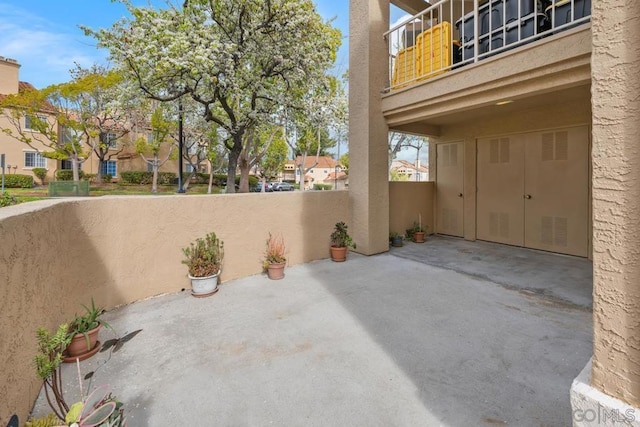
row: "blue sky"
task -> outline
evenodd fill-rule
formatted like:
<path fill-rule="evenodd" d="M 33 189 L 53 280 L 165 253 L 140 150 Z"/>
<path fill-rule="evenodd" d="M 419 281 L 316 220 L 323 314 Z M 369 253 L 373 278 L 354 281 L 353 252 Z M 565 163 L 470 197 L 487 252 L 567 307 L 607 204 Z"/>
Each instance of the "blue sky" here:
<path fill-rule="evenodd" d="M 39 89 L 51 84 L 69 81 L 69 71 L 76 62 L 87 68 L 94 63 L 106 63 L 107 51 L 96 49 L 94 39 L 84 36 L 78 25 L 85 25 L 94 29 L 111 27 L 113 23 L 128 13 L 122 4 L 108 0 L 0 0 L 0 56 L 16 59 L 22 66 L 20 70 L 20 80 L 29 82 Z M 348 26 L 349 0 L 315 0 L 318 12 L 326 19 L 335 18 L 333 25 L 341 29 L 344 39 L 335 68 L 341 73 L 348 69 Z M 147 5 L 147 0 L 133 0 L 134 4 L 140 6 Z M 398 16 L 399 12 L 392 13 L 392 22 Z M 154 4 L 163 5 L 165 1 L 155 0 Z"/>

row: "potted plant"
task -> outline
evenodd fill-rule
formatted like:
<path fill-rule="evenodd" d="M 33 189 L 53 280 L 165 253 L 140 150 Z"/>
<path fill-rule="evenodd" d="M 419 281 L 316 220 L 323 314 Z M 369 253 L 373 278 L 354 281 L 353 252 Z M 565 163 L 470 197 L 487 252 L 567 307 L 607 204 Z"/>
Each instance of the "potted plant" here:
<path fill-rule="evenodd" d="M 399 233 L 395 232 L 391 232 L 390 235 L 390 241 L 392 246 L 395 247 L 401 247 L 403 246 L 403 242 L 402 237 Z"/>
<path fill-rule="evenodd" d="M 222 240 L 218 239 L 215 233 L 211 232 L 203 238 L 198 238 L 187 247 L 182 249 L 185 257 L 182 263 L 188 266 L 188 275 L 191 280 L 192 290 L 192 295 L 196 297 L 204 297 L 212 295 L 218 290 L 217 286 L 224 256 L 224 244 Z"/>
<path fill-rule="evenodd" d="M 346 223 L 342 222 L 339 222 L 335 224 L 334 230 L 330 236 L 331 244 L 330 253 L 331 251 L 331 259 L 336 262 L 342 262 L 346 260 L 347 251 L 349 247 L 355 249 L 356 245 L 351 237 L 348 233 Z"/>
<path fill-rule="evenodd" d="M 273 236 L 270 232 L 266 244 L 265 259 L 263 263 L 263 267 L 266 271 L 269 279 L 276 280 L 284 278 L 284 270 L 286 263 L 286 259 L 284 255 L 285 251 L 285 244 L 282 236 Z"/>
<path fill-rule="evenodd" d="M 423 228 L 421 220 L 421 216 L 419 213 L 419 218 L 418 223 L 414 221 L 412 229 L 412 235 L 411 237 L 414 242 L 419 243 L 424 243 L 425 241 L 424 237 L 425 235 L 425 228 Z"/>
<path fill-rule="evenodd" d="M 96 307 L 92 297 L 90 308 L 85 305 L 81 305 L 85 310 L 85 315 L 77 316 L 69 323 L 69 333 L 71 340 L 65 350 L 65 355 L 64 362 L 75 362 L 76 359 L 83 360 L 94 355 L 99 350 L 100 344 L 97 339 L 99 331 L 103 325 L 111 329 L 107 323 L 99 319 L 100 315 L 104 312 L 103 308 Z"/>

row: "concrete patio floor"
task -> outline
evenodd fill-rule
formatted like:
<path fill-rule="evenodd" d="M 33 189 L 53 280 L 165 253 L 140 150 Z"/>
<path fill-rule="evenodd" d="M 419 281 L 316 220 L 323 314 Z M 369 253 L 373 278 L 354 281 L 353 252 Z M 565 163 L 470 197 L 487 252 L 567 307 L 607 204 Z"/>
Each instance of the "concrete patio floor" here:
<path fill-rule="evenodd" d="M 589 261 L 504 246 L 433 237 L 423 245 L 411 243 L 372 258 L 351 253 L 344 264 L 325 260 L 288 268 L 284 280 L 271 282 L 262 274 L 222 284 L 217 295 L 200 300 L 185 292 L 153 298 L 113 310 L 103 316 L 121 336 L 138 329 L 143 330 L 116 352 L 103 352 L 81 363 L 82 374 L 95 371 L 90 387 L 107 384 L 125 405 L 129 426 L 223 425 L 228 426 L 298 425 L 337 426 L 570 426 L 569 387 L 591 356 L 592 328 L 588 297 L 591 287 Z M 66 365 L 64 374 L 69 402 L 78 396 L 75 366 Z M 42 415 L 48 411 L 42 397 L 33 412 Z M 114 335 L 103 328 L 100 338 L 103 342 Z M 482 263 L 510 259 L 501 266 Z"/>

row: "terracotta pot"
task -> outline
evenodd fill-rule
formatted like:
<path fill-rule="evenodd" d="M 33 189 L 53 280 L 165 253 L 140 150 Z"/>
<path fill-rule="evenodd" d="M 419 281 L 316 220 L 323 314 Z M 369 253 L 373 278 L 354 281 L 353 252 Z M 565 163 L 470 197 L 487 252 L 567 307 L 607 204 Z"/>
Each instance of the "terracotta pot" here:
<path fill-rule="evenodd" d="M 66 355 L 71 358 L 79 358 L 95 349 L 97 343 L 98 333 L 102 326 L 100 322 L 97 327 L 87 332 L 86 336 L 83 334 L 78 334 L 74 335 L 70 343 L 67 347 L 65 351 Z M 88 343 L 87 340 L 87 335 L 88 337 Z"/>
<path fill-rule="evenodd" d="M 285 275 L 284 271 L 286 264 L 285 262 L 281 263 L 273 263 L 268 265 L 267 270 L 267 274 L 269 279 L 274 280 L 278 280 L 283 279 Z"/>
<path fill-rule="evenodd" d="M 422 232 L 414 232 L 413 237 L 413 241 L 417 243 L 424 243 L 425 241 L 424 237 L 426 233 Z"/>
<path fill-rule="evenodd" d="M 337 247 L 331 246 L 330 250 L 331 252 L 331 259 L 335 262 L 344 262 L 346 259 L 347 251 L 347 247 Z"/>
<path fill-rule="evenodd" d="M 218 281 L 221 271 L 215 274 L 210 276 L 204 277 L 196 277 L 189 275 L 190 280 L 191 278 L 192 291 L 192 295 L 199 298 L 204 297 L 210 296 L 217 292 L 218 288 L 217 287 Z"/>

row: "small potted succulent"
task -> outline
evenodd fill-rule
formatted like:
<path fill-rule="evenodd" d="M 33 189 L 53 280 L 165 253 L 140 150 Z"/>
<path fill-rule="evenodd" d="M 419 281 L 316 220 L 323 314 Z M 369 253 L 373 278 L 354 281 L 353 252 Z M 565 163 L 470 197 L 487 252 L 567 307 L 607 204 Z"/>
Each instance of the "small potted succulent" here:
<path fill-rule="evenodd" d="M 182 263 L 188 266 L 188 272 L 192 287 L 192 295 L 196 297 L 204 297 L 212 295 L 218 290 L 217 286 L 222 267 L 224 255 L 224 244 L 222 240 L 218 239 L 215 233 L 211 232 L 203 238 L 198 238 L 187 247 L 183 249 L 184 258 Z"/>
<path fill-rule="evenodd" d="M 94 300 L 91 298 L 91 308 L 83 304 L 82 306 L 85 310 L 85 314 L 75 317 L 69 324 L 68 332 L 71 338 L 71 340 L 65 350 L 64 362 L 75 362 L 76 359 L 83 360 L 94 355 L 99 349 L 98 334 L 102 326 L 112 329 L 104 320 L 99 319 L 100 315 L 104 312 L 103 308 L 96 307 Z"/>
<path fill-rule="evenodd" d="M 273 236 L 270 232 L 266 244 L 265 259 L 263 262 L 263 267 L 266 271 L 269 279 L 276 280 L 284 278 L 284 270 L 286 263 L 286 257 L 284 256 L 285 250 L 285 244 L 282 236 Z"/>
<path fill-rule="evenodd" d="M 403 242 L 402 235 L 396 232 L 391 232 L 390 234 L 390 238 L 391 246 L 396 247 L 401 247 L 403 246 Z"/>
<path fill-rule="evenodd" d="M 331 244 L 330 250 L 331 254 L 331 259 L 336 262 L 342 262 L 346 260 L 347 251 L 349 247 L 355 249 L 356 245 L 348 232 L 346 223 L 342 222 L 339 222 L 335 224 L 334 230 L 330 236 Z"/>

